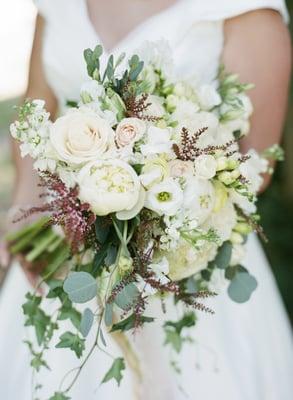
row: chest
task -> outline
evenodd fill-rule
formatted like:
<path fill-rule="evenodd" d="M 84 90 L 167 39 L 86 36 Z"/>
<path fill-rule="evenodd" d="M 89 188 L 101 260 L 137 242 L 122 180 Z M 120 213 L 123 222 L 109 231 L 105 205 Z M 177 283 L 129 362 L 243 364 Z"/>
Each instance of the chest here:
<path fill-rule="evenodd" d="M 117 58 L 122 51 L 131 54 L 146 41 L 155 41 L 163 39 L 168 41 L 172 49 L 175 69 L 175 74 L 182 79 L 193 79 L 194 81 L 209 82 L 215 78 L 218 69 L 223 43 L 222 21 L 204 21 L 192 6 L 194 1 L 182 0 L 166 10 L 155 14 L 140 23 L 115 44 L 111 52 Z M 90 20 L 84 0 L 76 0 L 69 8 L 63 13 L 47 21 L 43 43 L 43 62 L 48 82 L 58 98 L 61 104 L 68 100 L 78 99 L 80 86 L 87 78 L 86 68 L 83 59 L 83 50 L 88 47 L 92 48 L 99 43 L 105 44 Z M 106 63 L 109 54 L 106 50 L 102 58 L 102 63 Z"/>

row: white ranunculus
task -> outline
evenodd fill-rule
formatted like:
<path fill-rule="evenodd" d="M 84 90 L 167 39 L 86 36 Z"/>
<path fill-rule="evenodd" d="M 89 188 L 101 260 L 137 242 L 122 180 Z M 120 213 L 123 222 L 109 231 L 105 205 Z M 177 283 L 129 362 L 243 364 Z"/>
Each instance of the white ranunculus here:
<path fill-rule="evenodd" d="M 81 164 L 91 160 L 105 158 L 109 155 L 109 151 L 114 148 L 114 133 L 108 122 L 97 115 L 93 112 L 86 109 L 74 109 L 62 117 L 58 118 L 54 124 L 52 124 L 50 131 L 50 140 L 53 147 L 58 156 L 59 160 L 63 161 L 69 164 Z"/>
<path fill-rule="evenodd" d="M 144 112 L 143 114 L 146 116 L 158 118 L 162 118 L 165 114 L 165 110 L 163 106 L 163 100 L 161 97 L 154 95 L 149 95 L 146 100 L 146 104 L 148 104 L 148 106 Z"/>
<path fill-rule="evenodd" d="M 162 182 L 153 186 L 147 193 L 146 201 L 144 206 L 151 210 L 156 212 L 160 215 L 175 215 L 182 205 L 183 199 L 183 192 L 181 189 L 179 184 L 172 178 L 168 178 Z"/>
<path fill-rule="evenodd" d="M 145 122 L 137 118 L 124 118 L 118 125 L 116 129 L 115 137 L 116 145 L 120 148 L 131 146 L 136 142 L 141 139 L 146 130 L 146 126 Z"/>
<path fill-rule="evenodd" d="M 95 214 L 101 216 L 116 212 L 133 209 L 139 200 L 140 184 L 137 174 L 131 166 L 120 160 L 116 160 L 94 161 L 87 164 L 80 170 L 77 179 L 79 186 L 79 197 L 82 202 L 88 203 Z"/>
<path fill-rule="evenodd" d="M 154 126 L 150 126 L 147 131 L 146 136 L 145 144 L 141 146 L 141 153 L 145 156 L 157 154 L 167 153 L 167 154 L 171 152 L 173 143 L 171 139 L 171 130 L 167 128 L 166 129 L 162 129 Z"/>
<path fill-rule="evenodd" d="M 232 231 L 235 226 L 237 222 L 237 215 L 233 204 L 231 201 L 227 201 L 225 205 L 217 212 L 214 212 L 210 214 L 204 225 L 205 230 L 206 229 L 214 228 L 222 243 L 230 238 Z"/>
<path fill-rule="evenodd" d="M 192 125 L 192 121 L 195 115 L 195 114 L 199 112 L 199 108 L 198 105 L 191 101 L 187 99 L 183 98 L 178 98 L 176 103 L 176 107 L 174 112 L 172 114 L 172 120 L 177 121 L 181 127 L 182 126 L 183 126 L 187 128 Z"/>
<path fill-rule="evenodd" d="M 249 189 L 255 194 L 260 188 L 263 182 L 263 178 L 261 174 L 266 172 L 268 167 L 268 161 L 260 156 L 255 150 L 250 150 L 247 154 L 251 157 L 239 166 L 240 173 L 246 178 L 248 179 L 249 183 Z"/>
<path fill-rule="evenodd" d="M 153 185 L 158 183 L 164 180 L 169 177 L 169 166 L 167 162 L 164 158 L 158 157 L 154 157 L 146 161 L 143 167 L 141 172 L 140 179 L 141 182 L 144 187 L 149 188 Z"/>
<path fill-rule="evenodd" d="M 210 179 L 214 177 L 216 173 L 217 167 L 217 162 L 215 158 L 211 155 L 206 155 L 204 154 L 197 157 L 194 162 L 195 176 L 199 179 Z"/>
<path fill-rule="evenodd" d="M 207 180 L 198 179 L 194 177 L 188 180 L 186 186 L 184 190 L 184 206 L 186 214 L 191 218 L 197 220 L 199 225 L 203 223 L 208 217 L 212 211 L 214 206 L 215 200 L 215 192 L 212 183 Z"/>
<path fill-rule="evenodd" d="M 198 100 L 200 105 L 202 109 L 207 111 L 220 104 L 221 104 L 221 98 L 219 94 L 215 88 L 211 85 L 206 84 L 199 87 L 197 91 Z"/>
<path fill-rule="evenodd" d="M 80 95 L 83 103 L 85 104 L 97 100 L 105 95 L 105 90 L 103 86 L 95 80 L 91 79 L 83 84 L 80 91 Z"/>
<path fill-rule="evenodd" d="M 179 177 L 186 176 L 184 177 L 191 176 L 192 176 L 194 172 L 194 167 L 192 162 L 190 161 L 184 161 L 177 159 L 176 159 L 169 162 L 170 174 L 171 177 Z"/>

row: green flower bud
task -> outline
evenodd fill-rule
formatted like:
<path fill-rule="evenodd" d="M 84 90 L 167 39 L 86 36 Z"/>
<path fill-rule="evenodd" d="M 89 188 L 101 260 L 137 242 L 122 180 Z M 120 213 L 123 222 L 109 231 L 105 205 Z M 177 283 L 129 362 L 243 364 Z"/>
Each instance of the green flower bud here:
<path fill-rule="evenodd" d="M 244 242 L 244 238 L 243 237 L 240 233 L 234 232 L 232 232 L 230 239 L 230 240 L 232 243 L 233 244 L 242 244 Z"/>
<path fill-rule="evenodd" d="M 243 235 L 246 235 L 252 232 L 252 228 L 248 223 L 244 222 L 240 222 L 235 226 L 234 230 L 239 233 Z"/>
<path fill-rule="evenodd" d="M 222 171 L 226 169 L 227 169 L 228 165 L 228 161 L 227 157 L 223 156 L 222 156 L 217 159 L 217 171 Z"/>
<path fill-rule="evenodd" d="M 133 261 L 131 258 L 121 255 L 123 256 L 120 256 L 118 264 L 118 270 L 120 275 L 123 276 L 128 274 L 132 272 L 133 270 Z"/>
<path fill-rule="evenodd" d="M 235 179 L 232 175 L 232 173 L 227 171 L 223 171 L 218 175 L 218 179 L 223 183 L 226 185 L 228 185 L 232 184 L 235 180 Z"/>
<path fill-rule="evenodd" d="M 227 169 L 230 170 L 235 170 L 233 169 L 238 168 L 239 164 L 239 161 L 234 159 L 228 159 L 227 164 Z"/>

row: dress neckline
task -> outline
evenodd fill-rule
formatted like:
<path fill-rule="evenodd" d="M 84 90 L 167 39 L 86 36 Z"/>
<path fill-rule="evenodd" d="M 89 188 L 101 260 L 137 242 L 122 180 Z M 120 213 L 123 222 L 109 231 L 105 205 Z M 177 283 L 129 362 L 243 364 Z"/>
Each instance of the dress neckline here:
<path fill-rule="evenodd" d="M 84 17 L 85 15 L 86 22 L 92 34 L 99 42 L 103 47 L 104 53 L 108 55 L 115 52 L 120 48 L 136 34 L 144 29 L 155 20 L 175 10 L 187 0 L 176 0 L 174 3 L 158 12 L 148 17 L 139 23 L 135 26 L 122 37 L 110 48 L 109 48 L 104 44 L 102 39 L 96 28 L 94 26 L 90 18 L 88 4 L 87 0 L 81 0 L 83 11 Z"/>

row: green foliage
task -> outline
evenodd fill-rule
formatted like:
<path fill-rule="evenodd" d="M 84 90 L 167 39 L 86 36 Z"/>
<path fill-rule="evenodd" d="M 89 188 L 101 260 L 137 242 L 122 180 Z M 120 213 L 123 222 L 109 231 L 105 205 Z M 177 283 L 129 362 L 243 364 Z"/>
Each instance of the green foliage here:
<path fill-rule="evenodd" d="M 229 241 L 227 241 L 223 243 L 223 244 L 219 249 L 216 257 L 214 261 L 215 266 L 218 268 L 222 269 L 226 269 L 229 265 L 231 259 L 232 251 L 232 243 Z"/>
<path fill-rule="evenodd" d="M 55 325 L 53 325 L 49 316 L 45 314 L 45 313 L 40 307 L 42 299 L 40 296 L 35 296 L 31 293 L 27 293 L 26 297 L 27 301 L 23 304 L 22 308 L 26 318 L 25 322 L 25 326 L 32 326 L 34 327 L 38 343 L 40 345 L 44 344 L 48 340 L 52 337 L 52 332 L 55 328 Z"/>
<path fill-rule="evenodd" d="M 86 308 L 83 313 L 82 316 L 79 329 L 83 337 L 87 337 L 92 327 L 94 320 L 94 315 L 92 311 L 88 308 Z"/>
<path fill-rule="evenodd" d="M 70 400 L 70 397 L 66 396 L 64 393 L 60 392 L 55 392 L 55 393 L 51 398 L 50 396 L 49 400 Z"/>
<path fill-rule="evenodd" d="M 75 303 L 84 303 L 89 301 L 95 297 L 97 293 L 97 283 L 95 279 L 92 275 L 86 272 L 80 271 L 82 272 L 74 272 L 70 273 L 64 283 L 63 287 L 64 291 L 68 294 L 70 300 Z"/>
<path fill-rule="evenodd" d="M 112 365 L 104 377 L 102 381 L 102 383 L 103 383 L 107 382 L 112 379 L 115 379 L 118 385 L 119 386 L 122 379 L 123 378 L 122 371 L 125 370 L 125 363 L 123 358 L 116 358 L 113 363 Z"/>
<path fill-rule="evenodd" d="M 138 298 L 140 294 L 140 293 L 135 284 L 131 283 L 127 285 L 116 295 L 114 302 L 120 308 L 124 310 L 128 310 L 129 306 L 131 306 Z"/>
<path fill-rule="evenodd" d="M 113 322 L 113 303 L 106 303 L 105 309 L 105 313 L 104 317 L 106 326 L 111 326 Z"/>
<path fill-rule="evenodd" d="M 182 336 L 183 329 L 188 328 L 195 326 L 196 321 L 196 317 L 194 312 L 186 312 L 180 320 L 175 322 L 171 321 L 167 321 L 164 325 L 165 337 L 165 345 L 169 345 L 178 353 L 181 351 L 183 343 L 190 340 L 190 339 Z"/>
<path fill-rule="evenodd" d="M 75 309 L 72 305 L 72 302 L 66 297 L 64 301 L 63 299 L 62 305 L 59 311 L 58 321 L 59 320 L 64 320 L 69 319 L 76 328 L 78 329 L 80 325 L 81 321 L 81 316 L 80 312 Z"/>
<path fill-rule="evenodd" d="M 117 323 L 112 326 L 111 332 L 119 331 L 123 331 L 124 332 L 133 329 L 135 326 L 136 317 L 135 314 L 133 314 L 131 315 L 125 319 Z M 139 319 L 141 324 L 153 322 L 154 320 L 154 318 L 145 316 L 140 316 Z"/>
<path fill-rule="evenodd" d="M 93 78 L 99 80 L 100 78 L 99 69 L 100 71 L 100 58 L 103 53 L 103 49 L 101 45 L 97 45 L 94 50 L 88 49 L 84 50 L 84 58 L 86 62 L 88 75 Z"/>
<path fill-rule="evenodd" d="M 78 334 L 74 334 L 68 331 L 61 335 L 59 343 L 56 346 L 56 348 L 68 348 L 74 352 L 78 358 L 80 358 L 85 348 L 85 340 L 81 338 Z"/>
<path fill-rule="evenodd" d="M 238 303 L 242 303 L 247 301 L 250 299 L 251 295 L 256 288 L 257 286 L 257 282 L 255 278 L 247 272 L 238 272 L 233 278 L 230 283 L 228 289 L 228 293 L 231 299 L 236 302 Z"/>

